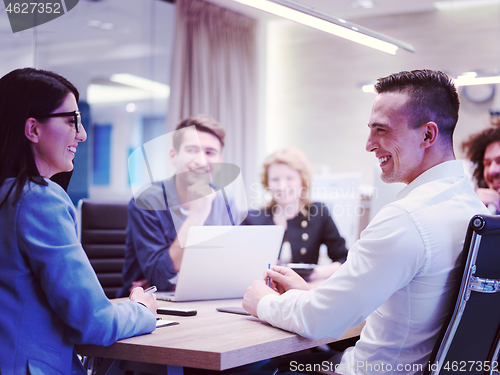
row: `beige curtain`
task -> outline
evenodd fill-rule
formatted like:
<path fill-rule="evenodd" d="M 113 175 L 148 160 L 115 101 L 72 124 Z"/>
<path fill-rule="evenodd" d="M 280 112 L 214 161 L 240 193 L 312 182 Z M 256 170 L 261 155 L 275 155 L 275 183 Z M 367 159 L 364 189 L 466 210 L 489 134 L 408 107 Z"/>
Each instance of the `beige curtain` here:
<path fill-rule="evenodd" d="M 202 0 L 176 0 L 177 10 L 174 53 L 171 76 L 171 89 L 167 125 L 168 131 L 172 131 L 180 120 L 195 114 L 207 114 L 218 120 L 227 132 L 224 154 L 225 161 L 240 166 L 246 186 L 251 181 L 255 181 L 256 161 L 251 158 L 255 153 L 257 108 L 256 91 L 257 80 L 256 73 L 256 56 L 255 47 L 256 21 L 245 16 Z"/>

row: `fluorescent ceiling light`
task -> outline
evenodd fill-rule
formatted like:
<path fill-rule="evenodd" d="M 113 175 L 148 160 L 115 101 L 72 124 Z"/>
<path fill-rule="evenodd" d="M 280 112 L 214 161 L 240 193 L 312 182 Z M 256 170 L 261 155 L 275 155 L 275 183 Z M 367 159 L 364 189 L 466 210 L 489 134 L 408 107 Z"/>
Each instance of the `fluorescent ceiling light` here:
<path fill-rule="evenodd" d="M 414 52 L 413 46 L 409 44 L 341 19 L 326 14 L 293 2 L 289 0 L 233 0 L 238 2 L 291 20 L 332 34 L 375 49 L 394 55 L 399 47 Z"/>
<path fill-rule="evenodd" d="M 478 76 L 478 73 L 474 71 L 468 71 L 470 72 L 465 72 L 461 74 L 460 75 L 459 77 L 465 76 L 467 77 L 474 78 Z"/>
<path fill-rule="evenodd" d="M 140 89 L 144 90 L 149 91 L 157 95 L 165 97 L 169 97 L 170 89 L 168 85 L 164 84 L 127 73 L 121 74 L 113 74 L 110 79 L 113 82 L 119 83 Z"/>
<path fill-rule="evenodd" d="M 464 0 L 460 1 L 454 0 L 449 1 L 439 1 L 433 3 L 434 7 L 440 10 L 447 10 L 452 9 L 467 8 L 480 6 L 489 5 L 500 4 L 500 0 Z"/>
<path fill-rule="evenodd" d="M 375 93 L 375 91 L 374 84 L 367 84 L 362 86 L 362 91 L 368 93 Z"/>
<path fill-rule="evenodd" d="M 453 79 L 454 83 L 457 87 L 461 86 L 480 85 L 492 84 L 496 84 L 500 83 L 500 76 L 478 77 L 476 72 L 467 72 Z M 375 89 L 373 84 L 367 84 L 362 86 L 362 91 L 368 93 L 376 93 Z"/>
<path fill-rule="evenodd" d="M 170 92 L 170 87 L 164 84 L 140 77 L 130 74 L 115 74 L 111 76 L 110 81 L 121 84 L 120 85 L 112 84 L 99 84 L 95 83 L 88 86 L 87 93 L 87 99 L 90 104 L 117 103 L 122 102 L 130 102 L 144 100 L 168 99 Z"/>
<path fill-rule="evenodd" d="M 87 89 L 87 99 L 90 104 L 117 103 L 152 99 L 151 93 L 140 89 L 124 87 L 95 84 L 90 84 Z"/>
<path fill-rule="evenodd" d="M 133 103 L 128 103 L 126 106 L 126 111 L 130 113 L 131 113 L 135 112 L 136 108 L 136 105 Z"/>
<path fill-rule="evenodd" d="M 95 104 L 114 103 L 147 100 L 153 100 L 160 99 L 164 100 L 168 98 L 168 95 L 158 95 L 141 89 L 125 87 L 113 86 L 97 84 L 89 84 L 87 91 L 87 101 L 91 104 Z"/>
<path fill-rule="evenodd" d="M 454 79 L 455 86 L 483 85 L 481 84 L 495 84 L 500 83 L 500 76 L 480 77 L 474 77 L 473 75 L 467 74 L 465 75 L 461 75 Z"/>

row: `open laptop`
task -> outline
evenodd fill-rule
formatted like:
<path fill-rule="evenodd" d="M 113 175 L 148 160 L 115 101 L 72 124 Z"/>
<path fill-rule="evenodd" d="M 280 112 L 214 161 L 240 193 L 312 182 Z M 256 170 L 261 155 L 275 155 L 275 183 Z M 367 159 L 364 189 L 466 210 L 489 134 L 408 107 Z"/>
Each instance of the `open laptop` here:
<path fill-rule="evenodd" d="M 284 233 L 284 227 L 273 225 L 264 226 L 194 226 L 189 229 L 175 292 L 157 292 L 156 295 L 158 300 L 183 301 L 242 298 L 249 286 L 256 280 L 262 280 L 265 269 L 270 265 L 276 264 Z"/>

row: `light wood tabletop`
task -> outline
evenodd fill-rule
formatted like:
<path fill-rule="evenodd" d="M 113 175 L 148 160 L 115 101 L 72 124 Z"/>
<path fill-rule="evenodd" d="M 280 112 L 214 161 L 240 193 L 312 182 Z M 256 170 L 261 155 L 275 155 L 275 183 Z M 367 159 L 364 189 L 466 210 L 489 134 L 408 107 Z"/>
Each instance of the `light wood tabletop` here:
<path fill-rule="evenodd" d="M 307 349 L 331 342 L 336 340 L 311 340 L 283 330 L 275 328 L 254 317 L 220 312 L 215 309 L 219 307 L 241 306 L 242 299 L 224 300 L 185 302 L 171 302 L 159 301 L 160 306 L 182 309 L 197 309 L 197 315 L 186 317 L 167 315 L 157 315 L 163 319 L 174 320 L 180 324 L 158 328 L 153 333 L 121 340 L 108 347 L 89 345 L 77 346 L 77 352 L 81 355 L 158 364 L 217 370 L 223 370 L 240 366 L 258 361 Z M 347 331 L 341 339 L 349 338 L 359 335 L 363 325 L 361 325 Z"/>

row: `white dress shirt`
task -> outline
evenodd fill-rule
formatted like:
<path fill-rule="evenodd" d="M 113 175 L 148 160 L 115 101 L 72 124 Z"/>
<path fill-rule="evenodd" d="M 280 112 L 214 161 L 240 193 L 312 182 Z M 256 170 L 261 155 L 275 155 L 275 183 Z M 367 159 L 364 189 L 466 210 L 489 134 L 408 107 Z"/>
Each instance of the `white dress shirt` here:
<path fill-rule="evenodd" d="M 489 214 L 486 208 L 473 191 L 460 161 L 447 161 L 424 172 L 399 193 L 396 201 L 383 207 L 373 219 L 349 252 L 347 260 L 336 273 L 315 289 L 308 291 L 291 290 L 280 296 L 267 294 L 258 304 L 258 317 L 273 325 L 310 338 L 339 338 L 350 327 L 356 326 L 366 319 L 366 324 L 355 347 L 347 349 L 336 372 L 349 375 L 394 373 L 417 374 L 423 372 L 447 312 L 452 286 L 457 277 L 456 262 L 462 248 L 468 224 L 474 214 Z"/>

